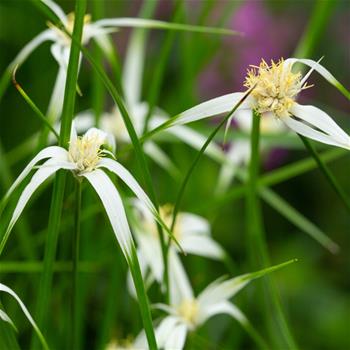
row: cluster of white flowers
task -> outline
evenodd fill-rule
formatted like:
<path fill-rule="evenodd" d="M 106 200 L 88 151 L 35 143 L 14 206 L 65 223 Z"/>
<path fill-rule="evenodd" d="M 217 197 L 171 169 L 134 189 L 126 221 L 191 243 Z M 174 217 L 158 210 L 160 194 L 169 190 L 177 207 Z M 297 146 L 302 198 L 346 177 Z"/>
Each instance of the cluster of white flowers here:
<path fill-rule="evenodd" d="M 148 287 L 156 281 L 163 291 L 169 286 L 169 304 L 155 303 L 154 307 L 167 314 L 155 325 L 157 345 L 164 349 L 183 349 L 187 334 L 195 330 L 214 315 L 224 313 L 233 317 L 244 326 L 249 325 L 247 317 L 229 300 L 252 280 L 267 273 L 269 269 L 228 279 L 217 279 L 195 297 L 180 254 L 179 245 L 183 252 L 221 261 L 227 256 L 225 250 L 213 239 L 209 222 L 204 218 L 189 212 L 179 212 L 173 226 L 174 212 L 173 204 L 166 204 L 157 210 L 130 172 L 115 157 L 115 143 L 132 143 L 118 107 L 113 107 L 112 112 L 102 113 L 99 129 L 94 127 L 94 114 L 89 111 L 79 112 L 73 124 L 68 147 L 49 146 L 40 151 L 21 173 L 6 195 L 6 200 L 34 168 L 36 170 L 20 196 L 0 246 L 1 253 L 14 226 L 29 200 L 41 184 L 60 169 L 69 170 L 79 181 L 86 179 L 96 191 L 102 202 L 122 251 L 127 259 L 131 259 L 135 250 L 140 263 L 142 275 Z M 303 106 L 296 101 L 300 93 L 311 86 L 306 83 L 312 71 L 317 71 L 333 85 L 339 88 L 340 84 L 320 63 L 306 59 L 284 59 L 269 64 L 264 59 L 259 66 L 251 66 L 243 86 L 253 90 L 234 116 L 240 130 L 250 134 L 253 110 L 261 116 L 261 133 L 287 133 L 292 131 L 323 143 L 350 149 L 350 137 L 323 111 L 314 106 Z M 123 86 L 125 93 L 125 102 L 138 136 L 143 136 L 147 123 L 150 131 L 164 124 L 168 134 L 199 150 L 207 140 L 205 136 L 184 124 L 228 112 L 241 100 L 246 92 L 236 92 L 204 102 L 183 112 L 172 118 L 158 106 L 154 108 L 148 123 L 147 118 L 150 106 L 141 99 L 142 62 L 133 59 L 134 68 L 130 66 L 130 61 L 126 62 L 123 74 Z M 64 85 L 71 43 L 70 37 L 53 23 L 48 23 L 49 28 L 40 34 L 24 48 L 13 62 L 12 67 L 22 63 L 36 47 L 45 41 L 52 41 L 51 53 L 60 66 L 52 96 L 57 124 L 62 107 Z M 217 144 L 211 144 L 205 153 L 222 166 L 218 180 L 217 191 L 222 192 L 227 189 L 238 168 L 247 166 L 250 158 L 250 146 L 246 139 L 233 141 L 229 151 L 225 153 Z M 82 43 L 87 44 L 90 39 L 95 39 L 107 56 L 113 51 L 107 34 L 122 26 L 149 27 L 161 27 L 162 22 L 129 18 L 107 19 L 92 22 L 89 15 L 85 16 Z M 145 153 L 171 174 L 179 172 L 166 152 L 154 140 L 146 140 L 144 147 Z M 133 209 L 132 218 L 128 219 L 119 191 L 107 174 L 106 170 L 116 174 L 131 190 L 135 196 L 130 202 Z M 164 282 L 165 270 L 163 253 L 156 223 L 169 230 L 173 225 L 172 234 L 178 245 L 170 238 L 167 253 L 169 284 Z M 55 13 L 69 33 L 73 32 L 74 14 L 66 15 L 52 0 L 41 0 Z M 141 332 L 134 343 L 128 343 L 128 348 L 147 348 L 146 336 Z M 294 63 L 306 64 L 312 69 L 303 77 L 302 72 L 293 72 Z M 127 58 L 141 52 L 134 42 L 128 49 Z M 7 315 L 0 309 L 0 319 L 11 322 Z M 11 290 L 0 284 L 0 289 L 9 293 L 19 300 Z M 110 343 L 107 349 L 122 349 L 117 343 Z M 31 323 L 35 325 L 24 305 L 19 302 Z M 134 287 L 130 279 L 130 292 L 134 296 Z M 85 133 L 78 137 L 77 130 Z M 263 150 L 267 150 L 268 146 L 263 145 Z M 134 249 L 134 240 L 138 244 Z"/>

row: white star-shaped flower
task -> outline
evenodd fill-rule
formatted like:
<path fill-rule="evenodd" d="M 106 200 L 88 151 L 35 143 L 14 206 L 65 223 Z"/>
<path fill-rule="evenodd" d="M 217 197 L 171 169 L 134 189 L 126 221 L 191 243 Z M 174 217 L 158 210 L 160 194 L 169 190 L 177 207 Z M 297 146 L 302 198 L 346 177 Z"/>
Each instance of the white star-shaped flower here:
<path fill-rule="evenodd" d="M 5 244 L 12 229 L 32 195 L 45 180 L 60 169 L 70 170 L 79 179 L 87 179 L 96 191 L 102 202 L 108 216 L 114 232 L 125 256 L 130 258 L 133 242 L 129 226 L 121 198 L 115 186 L 108 176 L 105 169 L 115 174 L 124 182 L 155 216 L 159 218 L 156 210 L 149 198 L 128 170 L 121 164 L 115 160 L 108 157 L 112 153 L 102 147 L 108 143 L 108 134 L 98 129 L 94 128 L 89 129 L 82 137 L 78 137 L 73 123 L 69 146 L 68 150 L 62 147 L 56 146 L 51 146 L 44 149 L 38 153 L 22 172 L 6 194 L 5 199 L 6 200 L 31 171 L 39 161 L 46 160 L 38 168 L 21 194 L 12 216 L 10 222 L 0 245 L 0 252 L 2 251 Z M 164 222 L 160 223 L 164 226 Z"/>
<path fill-rule="evenodd" d="M 256 110 L 263 118 L 268 115 L 278 119 L 290 129 L 304 136 L 323 143 L 340 147 L 350 150 L 350 136 L 339 127 L 327 113 L 312 105 L 302 105 L 297 102 L 297 98 L 302 91 L 309 87 L 306 82 L 312 72 L 316 71 L 348 98 L 350 98 L 350 94 L 340 82 L 336 80 L 334 76 L 319 63 L 309 59 L 300 59 L 290 58 L 286 60 L 282 59 L 276 63 L 272 61 L 270 66 L 263 60 L 259 66 L 254 66 L 249 71 L 244 85 L 249 88 L 255 87 L 251 94 L 238 109 L 241 110 Z M 175 117 L 171 123 L 167 123 L 166 127 L 180 125 L 210 117 L 217 114 L 228 113 L 243 97 L 245 93 L 237 92 L 218 97 L 200 104 L 181 113 Z M 304 77 L 300 72 L 293 72 L 294 63 L 301 63 L 312 67 Z"/>

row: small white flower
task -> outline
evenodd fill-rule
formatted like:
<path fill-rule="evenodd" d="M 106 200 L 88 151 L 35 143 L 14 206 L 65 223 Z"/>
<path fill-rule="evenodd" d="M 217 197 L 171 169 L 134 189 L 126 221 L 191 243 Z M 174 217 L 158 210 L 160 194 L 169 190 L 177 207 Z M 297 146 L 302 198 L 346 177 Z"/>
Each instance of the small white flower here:
<path fill-rule="evenodd" d="M 50 22 L 47 22 L 48 28 L 39 34 L 26 45 L 19 53 L 12 63 L 11 66 L 21 65 L 36 48 L 46 41 L 52 42 L 51 48 L 51 52 L 56 61 L 62 68 L 66 69 L 68 64 L 71 41 L 70 37 L 62 30 Z M 85 15 L 82 37 L 82 44 L 86 44 L 93 38 L 105 53 L 111 53 L 111 45 L 106 36 L 113 29 L 109 27 L 105 28 L 102 26 L 92 22 L 91 21 L 91 15 Z M 74 22 L 74 13 L 65 14 L 61 8 L 52 0 L 41 0 L 60 20 L 68 33 L 72 34 Z"/>
<path fill-rule="evenodd" d="M 309 87 L 306 82 L 311 73 L 315 70 L 347 97 L 350 98 L 350 93 L 322 66 L 317 62 L 307 59 L 292 59 L 281 60 L 276 63 L 272 61 L 270 66 L 264 61 L 258 66 L 249 71 L 244 85 L 249 88 L 255 87 L 250 96 L 242 104 L 239 109 L 254 110 L 258 111 L 263 119 L 267 114 L 273 116 L 278 119 L 288 127 L 297 133 L 323 143 L 340 147 L 350 150 L 350 136 L 345 133 L 333 120 L 328 114 L 316 107 L 309 105 L 307 106 L 297 103 L 297 98 L 300 92 Z M 244 93 L 239 92 L 221 96 L 205 102 L 185 111 L 174 118 L 172 123 L 167 125 L 168 127 L 176 125 L 183 124 L 206 118 L 215 115 L 229 112 L 243 97 Z M 307 65 L 311 67 L 310 71 L 303 77 L 300 72 L 293 72 L 293 65 L 298 62 Z"/>
<path fill-rule="evenodd" d="M 133 340 L 130 336 L 126 339 L 121 341 L 114 339 L 112 340 L 106 345 L 105 350 L 144 350 L 148 349 L 146 336 L 144 331 L 143 331 L 134 339 Z"/>
<path fill-rule="evenodd" d="M 135 209 L 135 224 L 133 227 L 138 246 L 138 256 L 144 277 L 150 271 L 147 281 L 149 285 L 155 279 L 158 283 L 163 284 L 163 279 L 164 267 L 162 254 L 156 222 L 143 202 L 136 199 L 132 202 Z M 224 258 L 225 253 L 218 243 L 213 240 L 210 235 L 210 226 L 207 220 L 197 215 L 180 211 L 177 216 L 173 231 L 174 236 L 184 252 L 187 253 L 219 260 Z M 171 243 L 168 257 L 169 277 L 170 281 L 179 278 L 186 278 L 177 276 L 184 274 L 181 261 L 177 254 L 179 248 L 173 243 Z M 159 214 L 166 226 L 171 227 L 173 212 L 173 208 L 169 203 L 159 208 Z"/>
<path fill-rule="evenodd" d="M 15 189 L 31 171 L 37 163 L 45 159 L 44 163 L 40 165 L 28 184 L 24 189 L 19 199 L 3 239 L 0 246 L 0 252 L 1 252 L 12 229 L 30 198 L 39 186 L 48 178 L 60 169 L 64 169 L 72 171 L 77 178 L 86 178 L 94 188 L 101 200 L 111 223 L 114 232 L 124 254 L 130 257 L 133 242 L 123 204 L 119 194 L 116 188 L 103 169 L 109 170 L 117 175 L 134 193 L 157 218 L 158 216 L 157 211 L 148 197 L 127 169 L 115 160 L 107 157 L 111 153 L 107 149 L 103 149 L 102 146 L 108 144 L 108 135 L 99 129 L 94 128 L 90 129 L 81 137 L 77 136 L 73 123 L 68 151 L 62 147 L 54 146 L 47 147 L 38 153 L 22 172 L 6 194 L 5 198 L 8 198 Z"/>
<path fill-rule="evenodd" d="M 227 314 L 233 317 L 244 327 L 250 326 L 248 320 L 245 315 L 229 300 L 235 295 L 251 281 L 288 264 L 290 262 L 279 265 L 252 273 L 242 275 L 228 280 L 220 279 L 207 286 L 196 298 L 187 279 L 185 280 L 180 279 L 176 280 L 173 286 L 174 293 L 170 295 L 170 305 L 162 304 L 154 305 L 168 314 L 160 323 L 156 330 L 157 343 L 159 347 L 168 350 L 175 349 L 180 350 L 184 347 L 188 332 L 194 331 L 215 315 L 220 314 Z"/>

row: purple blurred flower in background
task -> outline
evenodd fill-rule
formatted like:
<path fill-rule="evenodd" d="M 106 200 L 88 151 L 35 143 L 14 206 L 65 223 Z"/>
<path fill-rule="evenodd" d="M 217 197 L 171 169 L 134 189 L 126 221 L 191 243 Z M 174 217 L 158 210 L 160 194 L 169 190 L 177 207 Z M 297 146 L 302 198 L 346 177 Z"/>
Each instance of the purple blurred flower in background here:
<path fill-rule="evenodd" d="M 235 12 L 228 26 L 244 33 L 244 37 L 236 38 L 225 38 L 222 49 L 210 65 L 201 75 L 199 79 L 199 86 L 200 94 L 204 99 L 241 89 L 247 69 L 247 61 L 251 64 L 259 64 L 262 58 L 268 60 L 283 57 L 288 57 L 294 48 L 303 28 L 302 24 L 303 20 L 301 16 L 295 17 L 293 12 L 275 14 L 267 6 L 265 1 L 258 1 L 250 0 L 244 2 Z"/>

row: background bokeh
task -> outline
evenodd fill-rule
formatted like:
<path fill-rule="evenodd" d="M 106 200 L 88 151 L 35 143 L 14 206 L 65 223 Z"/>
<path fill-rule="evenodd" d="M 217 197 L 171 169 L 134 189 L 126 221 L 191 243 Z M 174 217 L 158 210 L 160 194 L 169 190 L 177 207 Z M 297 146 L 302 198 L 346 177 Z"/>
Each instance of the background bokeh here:
<path fill-rule="evenodd" d="M 340 247 L 339 253 L 331 254 L 289 222 L 268 205 L 262 204 L 268 244 L 272 262 L 277 263 L 298 257 L 299 262 L 274 274 L 295 337 L 301 349 L 316 349 L 321 350 L 350 349 L 350 216 L 319 170 L 316 169 L 273 187 L 275 191 L 328 234 Z M 185 1 L 186 10 L 180 17 L 181 21 L 210 25 L 221 24 L 244 33 L 242 37 L 224 38 L 198 34 L 178 33 L 171 48 L 157 105 L 173 115 L 201 101 L 241 89 L 248 64 L 258 64 L 262 57 L 268 60 L 292 56 L 308 25 L 314 8 L 321 1 L 262 1 Z M 84 188 L 85 212 L 92 208 L 100 213 L 83 221 L 81 260 L 88 263 L 82 277 L 84 288 L 81 294 L 83 316 L 81 345 L 83 349 L 94 349 L 113 337 L 124 338 L 140 330 L 137 305 L 129 296 L 125 287 L 126 267 L 105 216 L 90 189 Z M 48 184 L 30 203 L 23 217 L 17 225 L 0 263 L 0 281 L 8 285 L 18 293 L 30 310 L 35 310 L 36 290 L 40 275 L 36 264 L 24 264 L 42 259 L 52 186 Z M 213 235 L 231 254 L 237 274 L 247 272 L 248 266 L 245 245 L 244 199 L 229 201 L 215 206 L 211 203 L 217 179 L 218 165 L 204 157 L 194 172 L 181 209 L 203 215 L 211 221 Z M 12 152 L 16 147 L 43 127 L 11 84 L 0 104 L 0 189 L 2 195 L 30 157 Z M 324 55 L 323 63 L 346 87 L 350 88 L 350 2 L 333 0 L 307 57 L 317 60 Z M 27 1 L 0 0 L 0 73 L 4 72 L 7 66 L 23 46 L 46 26 L 46 19 Z M 57 64 L 49 53 L 49 43 L 36 50 L 18 72 L 17 79 L 42 110 L 46 109 L 57 69 Z M 216 349 L 254 349 L 254 345 L 237 323 L 224 316 L 217 316 L 200 330 L 201 347 L 194 341 L 189 343 L 189 348 Z M 65 335 L 69 328 L 69 304 L 70 288 L 69 273 L 65 270 L 55 274 L 53 299 L 47 332 L 58 350 L 66 347 Z M 301 100 L 304 104 L 312 103 L 327 111 L 346 130 L 350 130 L 349 102 L 315 73 L 309 80 L 316 86 L 304 93 Z M 212 280 L 229 272 L 222 264 L 195 257 L 185 257 L 184 261 L 195 289 L 199 291 Z M 147 44 L 143 95 L 146 100 L 148 91 L 166 34 L 153 30 Z M 174 202 L 180 184 L 151 162 L 152 177 L 161 203 Z M 72 180 L 68 184 L 63 219 L 67 224 L 62 228 L 57 260 L 69 261 L 73 201 L 69 195 L 73 187 Z M 140 1 L 105 0 L 105 17 L 132 16 L 137 15 Z M 254 289 L 253 285 L 234 299 L 264 336 L 264 329 L 259 326 L 263 318 L 251 297 Z M 85 61 L 78 81 L 84 96 L 77 98 L 77 112 L 91 107 L 92 81 L 91 68 Z M 179 143 L 164 146 L 167 152 L 183 172 L 187 170 L 195 156 L 195 151 Z M 31 330 L 15 303 L 4 297 L 3 302 L 20 330 L 19 337 L 23 350 L 27 348 Z M 350 156 L 345 156 L 329 164 L 330 168 L 349 195 Z M 295 150 L 285 152 L 273 166 L 282 166 L 309 156 L 300 146 Z M 122 61 L 130 30 L 122 29 L 112 37 Z M 160 1 L 155 18 L 171 20 L 175 4 L 170 1 Z M 35 254 L 30 257 L 20 237 L 23 230 L 28 232 Z M 133 154 L 129 152 L 123 159 L 140 179 Z M 66 12 L 71 12 L 75 4 L 71 1 L 57 1 Z M 202 122 L 195 126 L 208 133 L 214 122 Z M 105 110 L 110 109 L 113 104 L 111 99 L 106 93 Z M 265 162 L 262 171 L 271 171 L 271 166 Z M 21 262 L 17 267 L 8 263 Z M 151 290 L 154 297 L 158 292 Z"/>

